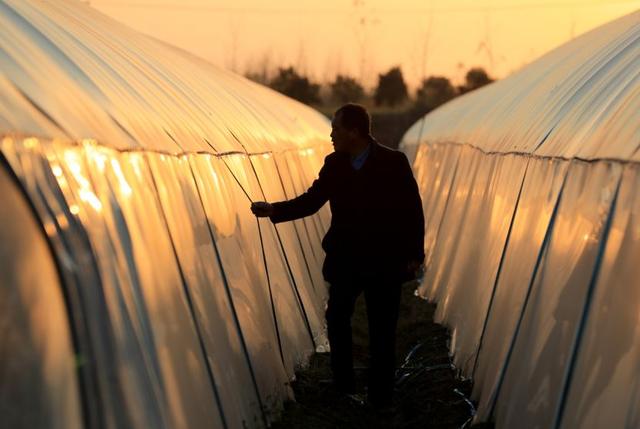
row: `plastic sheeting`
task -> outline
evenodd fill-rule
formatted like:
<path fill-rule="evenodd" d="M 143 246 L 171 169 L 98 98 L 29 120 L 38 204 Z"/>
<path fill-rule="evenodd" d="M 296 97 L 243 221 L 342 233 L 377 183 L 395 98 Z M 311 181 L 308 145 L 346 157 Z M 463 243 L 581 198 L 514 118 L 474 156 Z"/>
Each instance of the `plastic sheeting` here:
<path fill-rule="evenodd" d="M 25 392 L 39 390 L 40 405 L 29 421 L 17 418 L 15 426 L 43 427 L 57 420 L 61 426 L 132 427 L 264 427 L 276 418 L 284 400 L 293 398 L 289 384 L 297 367 L 305 364 L 314 349 L 327 350 L 323 311 L 327 290 L 320 270 L 324 255 L 319 242 L 329 222 L 328 206 L 312 217 L 274 227 L 268 219 L 257 220 L 248 209 L 252 201 L 290 199 L 308 188 L 329 152 L 329 120 L 309 108 L 236 75 L 220 70 L 189 54 L 135 32 L 76 2 L 0 2 L 0 120 L 2 175 L 16 174 L 21 187 L 13 187 L 31 202 L 40 224 L 17 223 L 5 212 L 1 220 L 28 234 L 43 228 L 53 255 L 43 256 L 42 283 L 54 286 L 41 294 L 51 301 L 49 330 L 58 332 L 56 347 L 33 357 L 33 365 L 47 365 L 51 375 L 20 379 Z M 19 253 L 3 261 L 14 269 L 0 274 L 3 286 L 14 273 L 24 277 L 29 271 Z M 34 298 L 12 315 L 34 318 L 42 301 Z M 69 391 L 65 396 L 48 395 L 47 388 Z M 59 267 L 59 285 L 51 273 L 52 263 Z M 0 407 L 12 407 L 11 399 L 3 396 Z M 16 297 L 24 288 L 6 289 Z M 66 300 L 53 296 L 62 290 Z"/>
<path fill-rule="evenodd" d="M 74 367 L 75 356 L 70 325 L 65 307 L 63 291 L 54 259 L 41 226 L 37 221 L 28 202 L 6 170 L 0 168 L 0 193 L 3 197 L 3 203 L 0 208 L 0 265 L 2 276 L 0 287 L 0 360 L 2 367 L 2 382 L 0 386 L 0 409 L 3 427 L 48 427 L 57 429 L 82 427 L 81 400 L 79 393 L 79 380 Z"/>
<path fill-rule="evenodd" d="M 276 172 L 272 157 L 259 154 L 254 160 L 242 155 L 218 157 L 206 154 L 177 156 L 152 153 L 121 152 L 86 141 L 82 146 L 28 139 L 22 141 L 4 138 L 2 151 L 31 194 L 37 196 L 44 187 L 52 197 L 45 198 L 44 212 L 55 206 L 65 210 L 49 232 L 64 241 L 73 239 L 73 230 L 67 231 L 60 226 L 77 218 L 87 233 L 93 257 L 71 253 L 64 256 L 72 271 L 95 262 L 100 278 L 96 291 L 106 302 L 107 314 L 102 314 L 113 336 L 113 352 L 122 395 L 118 400 L 130 416 L 122 417 L 141 425 L 153 423 L 154 427 L 192 425 L 262 426 L 263 417 L 271 421 L 284 399 L 292 397 L 288 384 L 296 367 L 303 364 L 315 347 L 327 349 L 322 317 L 326 284 L 311 281 L 310 271 L 321 272 L 315 260 L 307 260 L 293 223 L 277 229 L 267 220 L 257 221 L 248 209 L 250 199 L 261 198 L 263 188 L 267 197 L 284 194 L 281 181 L 257 179 Z M 36 174 L 33 164 L 44 164 L 49 168 L 45 176 Z M 132 410 L 127 404 L 145 404 Z"/>
<path fill-rule="evenodd" d="M 76 212 L 87 231 L 98 265 L 104 290 L 114 295 L 109 302 L 109 317 L 117 328 L 115 333 L 117 340 L 122 341 L 120 358 L 126 362 L 134 356 L 128 356 L 127 347 L 136 348 L 139 354 L 138 368 L 128 369 L 136 375 L 127 381 L 126 402 L 139 402 L 138 396 L 148 396 L 147 401 L 156 401 L 148 408 L 157 410 L 165 426 L 185 424 L 197 425 L 206 423 L 216 425 L 220 422 L 219 410 L 214 405 L 216 400 L 208 373 L 208 367 L 202 352 L 196 325 L 190 311 L 190 304 L 154 185 L 154 180 L 142 154 L 111 152 L 59 144 L 44 150 L 53 164 L 52 169 L 59 186 L 69 188 L 65 197 L 72 213 Z M 125 320 L 133 326 L 123 325 Z"/>
<path fill-rule="evenodd" d="M 2 84 L 4 130 L 45 137 L 62 137 L 74 140 L 91 138 L 118 149 L 141 148 L 170 153 L 202 151 L 220 153 L 236 151 L 261 152 L 313 146 L 327 140 L 328 124 L 318 113 L 266 88 L 208 64 L 190 55 L 134 31 L 104 16 L 88 6 L 74 2 L 32 2 L 19 0 L 0 3 Z"/>
<path fill-rule="evenodd" d="M 304 247 L 301 240 L 301 235 L 293 222 L 287 222 L 276 225 L 276 237 L 279 245 L 288 257 L 286 261 L 292 277 L 293 290 L 306 317 L 305 323 L 311 331 L 312 338 L 321 343 L 324 329 L 324 317 L 322 304 L 324 297 L 324 282 L 321 272 L 316 269 L 312 273 L 312 269 L 320 266 L 312 261 L 311 265 L 307 259 L 312 257 L 311 252 Z M 265 192 L 264 198 L 268 201 L 281 201 L 287 199 L 277 165 L 273 157 L 268 155 L 259 155 L 251 157 L 251 162 L 256 171 L 258 181 L 262 185 L 261 190 Z M 264 227 L 272 228 L 268 223 L 263 223 Z"/>
<path fill-rule="evenodd" d="M 195 311 L 200 337 L 204 343 L 216 390 L 228 424 L 233 427 L 241 426 L 243 417 L 257 412 L 260 402 L 256 396 L 240 329 L 236 321 L 237 307 L 233 307 L 220 267 L 217 263 L 217 254 L 206 216 L 189 160 L 186 156 L 180 158 L 154 154 L 149 154 L 148 159 L 164 214 L 185 283 L 189 286 L 190 298 Z"/>
<path fill-rule="evenodd" d="M 600 269 L 594 288 L 589 318 L 586 323 L 575 365 L 574 374 L 575 381 L 571 384 L 562 421 L 562 427 L 596 428 L 605 426 L 622 427 L 638 427 L 640 423 L 639 415 L 640 383 L 640 346 L 639 339 L 640 290 L 637 286 L 640 268 L 636 258 L 627 256 L 640 254 L 640 196 L 637 190 L 640 183 L 640 170 L 637 165 L 626 166 L 622 175 L 617 203 L 612 216 L 610 229 Z"/>
<path fill-rule="evenodd" d="M 464 372 L 470 372 L 475 359 L 475 353 L 466 354 L 479 342 L 485 317 L 491 296 L 491 290 L 480 286 L 495 282 L 498 268 L 523 176 L 526 169 L 527 160 L 513 155 L 495 156 L 487 159 L 477 154 L 481 159 L 472 178 L 472 183 L 455 183 L 456 195 L 450 204 L 454 204 L 459 200 L 465 202 L 461 216 L 468 220 L 459 225 L 454 222 L 446 222 L 440 232 L 439 239 L 445 242 L 444 234 L 456 237 L 450 241 L 449 252 L 435 253 L 433 261 L 434 265 L 444 265 L 438 260 L 446 260 L 449 269 L 433 281 L 432 285 L 440 290 L 439 304 L 435 316 L 437 321 L 447 320 L 454 329 L 452 333 L 452 348 L 455 352 L 455 364 Z M 471 189 L 471 194 L 465 197 L 464 192 Z M 460 160 L 461 168 L 464 168 L 465 160 Z M 464 266 L 466 270 L 457 270 L 458 266 Z M 457 230 L 444 228 L 449 225 Z M 454 216 L 446 220 L 455 221 Z"/>
<path fill-rule="evenodd" d="M 452 100 L 417 122 L 402 140 L 408 151 L 417 142 L 470 144 L 487 152 L 514 152 L 568 158 L 577 157 L 585 159 L 613 158 L 622 160 L 637 159 L 640 136 L 636 125 L 639 121 L 638 80 L 640 23 L 640 11 L 593 30 L 554 50 L 512 75 L 465 96 Z"/>
<path fill-rule="evenodd" d="M 486 418 L 497 393 L 501 374 L 529 288 L 537 259 L 566 174 L 567 163 L 555 160 L 529 159 L 529 172 L 525 179 L 503 259 L 502 267 L 496 280 L 490 312 L 487 316 L 485 332 L 482 341 L 482 348 L 492 352 L 479 354 L 474 374 L 474 396 L 480 399 L 477 418 Z"/>
<path fill-rule="evenodd" d="M 510 77 L 452 101 L 416 122 L 404 136 L 401 146 L 414 160 L 414 172 L 422 193 L 426 226 L 425 250 L 427 267 L 419 294 L 438 303 L 436 318 L 452 329 L 451 351 L 461 375 L 474 378 L 473 398 L 479 401 L 475 421 L 494 420 L 498 428 L 517 427 L 639 427 L 640 369 L 638 363 L 638 289 L 637 260 L 639 255 L 638 210 L 640 131 L 640 11 L 588 33 L 546 55 Z"/>
<path fill-rule="evenodd" d="M 600 247 L 606 240 L 607 222 L 611 206 L 615 200 L 622 167 L 615 164 L 599 163 L 593 167 L 577 162 L 569 168 L 560 203 L 555 214 L 554 222 L 535 274 L 528 299 L 499 394 L 496 415 L 498 426 L 509 427 L 516 425 L 524 419 L 534 427 L 553 427 L 558 409 L 562 401 L 562 391 L 566 383 L 581 319 L 585 311 Z M 510 400 L 501 401 L 502 396 Z"/>

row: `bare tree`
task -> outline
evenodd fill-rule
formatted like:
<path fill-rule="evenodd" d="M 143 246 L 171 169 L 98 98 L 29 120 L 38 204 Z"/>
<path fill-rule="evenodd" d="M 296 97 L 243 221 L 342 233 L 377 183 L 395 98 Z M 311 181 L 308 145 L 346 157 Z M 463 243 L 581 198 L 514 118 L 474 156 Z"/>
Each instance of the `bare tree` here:
<path fill-rule="evenodd" d="M 269 48 L 260 55 L 256 56 L 248 61 L 244 73 L 245 77 L 267 86 L 275 74 L 276 64 L 273 59 L 273 49 Z"/>
<path fill-rule="evenodd" d="M 416 30 L 412 45 L 408 55 L 407 63 L 411 66 L 411 72 L 415 81 L 419 82 L 425 79 L 427 74 L 430 43 L 433 25 L 433 14 L 432 1 L 430 1 L 429 13 L 425 22 L 420 21 Z"/>
<path fill-rule="evenodd" d="M 365 0 L 353 0 L 353 11 L 352 15 L 354 20 L 354 33 L 358 51 L 358 60 L 359 78 L 362 83 L 367 82 L 369 70 L 372 66 L 370 52 L 369 48 L 371 43 L 370 36 L 370 29 L 379 24 L 379 20 L 370 9 L 367 8 Z"/>
<path fill-rule="evenodd" d="M 296 69 L 301 73 L 306 75 L 309 74 L 308 60 L 307 53 L 307 45 L 306 41 L 304 37 L 300 37 L 298 41 L 298 47 L 296 57 L 294 64 Z"/>
<path fill-rule="evenodd" d="M 238 72 L 238 62 L 240 47 L 240 38 L 242 31 L 244 16 L 235 14 L 228 14 L 228 32 L 229 40 L 226 52 L 226 67 L 234 72 Z"/>
<path fill-rule="evenodd" d="M 429 12 L 427 20 L 427 24 L 424 35 L 421 39 L 422 43 L 420 48 L 419 57 L 421 61 L 420 66 L 420 79 L 424 80 L 426 78 L 427 68 L 427 64 L 429 52 L 429 47 L 431 36 L 433 24 L 433 0 L 429 0 Z"/>
<path fill-rule="evenodd" d="M 576 12 L 575 8 L 571 8 L 571 19 L 569 33 L 569 39 L 572 40 L 575 38 L 576 18 Z"/>
<path fill-rule="evenodd" d="M 335 79 L 339 75 L 344 75 L 343 65 L 342 60 L 342 51 L 334 52 L 327 55 L 324 70 L 322 76 L 322 82 L 328 83 Z"/>
<path fill-rule="evenodd" d="M 483 40 L 479 44 L 476 52 L 478 53 L 484 51 L 486 54 L 488 59 L 490 72 L 494 70 L 495 63 L 491 38 L 491 26 L 490 11 L 487 9 L 485 12 L 485 32 Z"/>

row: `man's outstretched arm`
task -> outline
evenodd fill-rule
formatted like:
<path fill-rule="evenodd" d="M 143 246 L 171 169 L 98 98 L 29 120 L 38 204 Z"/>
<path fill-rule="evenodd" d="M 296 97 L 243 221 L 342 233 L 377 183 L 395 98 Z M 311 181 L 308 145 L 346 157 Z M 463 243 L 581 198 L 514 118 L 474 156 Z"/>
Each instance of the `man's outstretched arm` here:
<path fill-rule="evenodd" d="M 264 202 L 256 202 L 251 205 L 252 212 L 258 217 L 269 217 L 273 223 L 278 223 L 297 219 L 311 215 L 315 213 L 326 203 L 329 198 L 329 175 L 327 165 L 327 160 L 325 157 L 325 163 L 320 171 L 319 176 L 305 193 L 297 197 L 287 201 L 277 202 L 272 204 Z"/>

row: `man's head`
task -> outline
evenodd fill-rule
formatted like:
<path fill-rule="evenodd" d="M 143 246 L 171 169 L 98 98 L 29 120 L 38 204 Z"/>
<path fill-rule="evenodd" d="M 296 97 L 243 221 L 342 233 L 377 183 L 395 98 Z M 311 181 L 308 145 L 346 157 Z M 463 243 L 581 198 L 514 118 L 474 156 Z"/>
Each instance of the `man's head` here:
<path fill-rule="evenodd" d="M 352 103 L 348 103 L 337 109 L 332 120 L 332 128 L 331 137 L 336 151 L 353 153 L 358 151 L 362 146 L 368 144 L 370 133 L 370 116 L 366 109 L 361 105 Z"/>

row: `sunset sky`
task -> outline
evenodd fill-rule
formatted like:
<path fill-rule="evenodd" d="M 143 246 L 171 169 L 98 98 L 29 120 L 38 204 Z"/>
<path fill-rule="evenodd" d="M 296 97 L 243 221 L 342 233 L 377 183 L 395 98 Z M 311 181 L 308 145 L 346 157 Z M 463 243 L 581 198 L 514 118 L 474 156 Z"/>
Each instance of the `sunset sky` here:
<path fill-rule="evenodd" d="M 233 0 L 89 0 L 92 7 L 140 31 L 190 51 L 217 65 L 243 73 L 265 67 L 272 69 L 292 64 L 318 81 L 332 80 L 337 73 L 349 74 L 372 86 L 377 82 L 377 74 L 399 64 L 409 84 L 414 87 L 424 75 L 444 75 L 459 83 L 467 69 L 473 66 L 483 66 L 493 77 L 504 77 L 553 48 L 595 27 L 640 8 L 640 0 L 319 0 Z"/>

